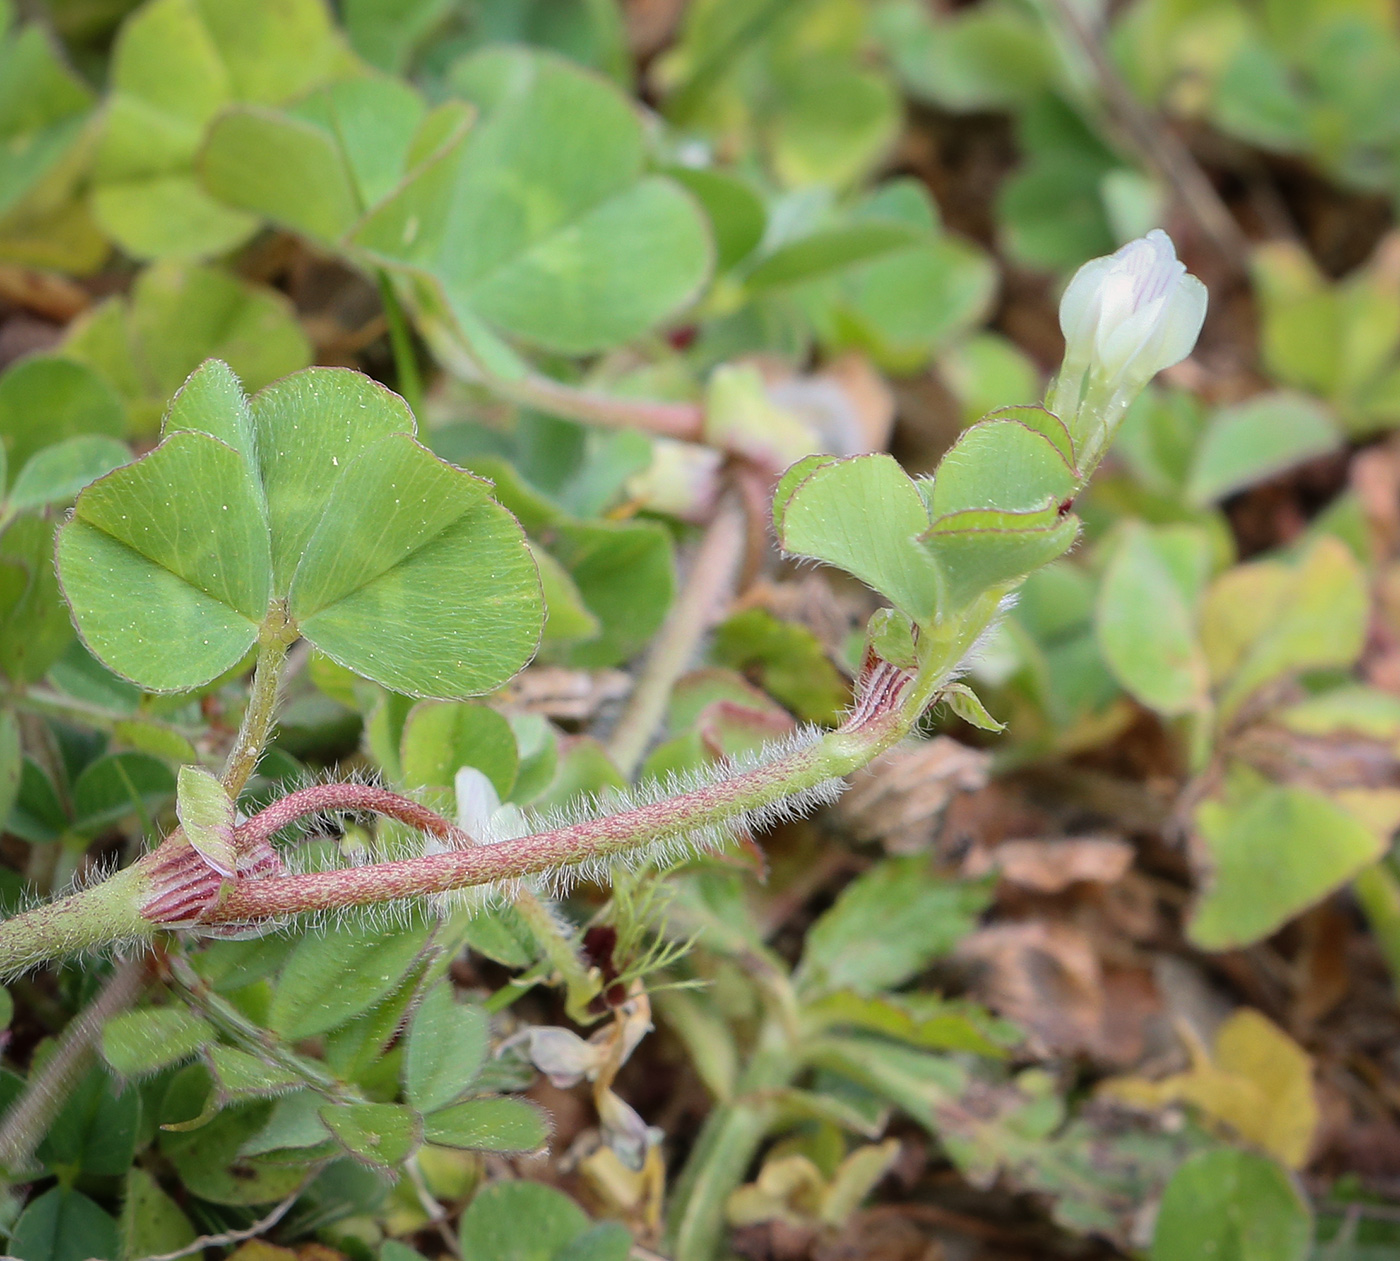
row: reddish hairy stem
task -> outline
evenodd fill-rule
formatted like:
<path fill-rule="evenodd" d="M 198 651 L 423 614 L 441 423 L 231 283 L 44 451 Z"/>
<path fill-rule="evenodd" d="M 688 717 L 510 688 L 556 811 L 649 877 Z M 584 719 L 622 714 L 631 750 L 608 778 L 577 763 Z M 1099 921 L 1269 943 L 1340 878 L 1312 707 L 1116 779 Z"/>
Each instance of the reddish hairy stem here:
<path fill-rule="evenodd" d="M 658 803 L 500 843 L 357 868 L 226 882 L 218 905 L 200 919 L 205 924 L 246 922 L 270 917 L 432 895 L 571 866 L 633 850 L 649 842 L 690 833 L 776 801 L 850 771 L 899 738 L 904 728 L 893 714 L 883 713 L 776 761 Z"/>
<path fill-rule="evenodd" d="M 476 845 L 476 840 L 438 813 L 410 799 L 376 786 L 348 783 L 325 783 L 297 790 L 272 803 L 238 828 L 236 835 L 240 845 L 257 846 L 268 841 L 274 834 L 301 818 L 318 813 L 338 811 L 358 811 L 371 812 L 390 817 L 449 842 L 460 849 Z"/>
<path fill-rule="evenodd" d="M 913 714 L 903 712 L 905 695 L 917 677 L 870 655 L 864 667 L 857 705 L 842 728 L 768 763 L 665 800 L 532 835 L 485 846 L 430 808 L 376 786 L 346 783 L 319 784 L 289 794 L 245 822 L 236 832 L 240 862 L 238 878 L 224 879 L 184 843 L 172 850 L 166 845 L 141 862 L 153 894 L 141 909 L 147 921 L 162 924 L 236 925 L 274 917 L 439 894 L 466 887 L 496 883 L 636 851 L 653 842 L 693 835 L 849 774 L 906 733 Z M 271 848 L 269 838 L 301 817 L 330 811 L 368 811 L 392 817 L 449 843 L 449 852 L 332 871 L 285 874 Z"/>
<path fill-rule="evenodd" d="M 473 846 L 476 840 L 445 818 L 417 802 L 375 786 L 349 783 L 330 783 L 306 787 L 279 799 L 241 825 L 235 833 L 239 878 L 244 881 L 282 876 L 286 872 L 270 843 L 271 837 L 297 820 L 312 814 L 335 811 L 367 811 L 391 817 L 461 848 Z M 168 926 L 198 923 L 217 905 L 225 878 L 175 832 L 166 842 L 144 860 L 152 893 L 141 909 L 148 920 Z"/>

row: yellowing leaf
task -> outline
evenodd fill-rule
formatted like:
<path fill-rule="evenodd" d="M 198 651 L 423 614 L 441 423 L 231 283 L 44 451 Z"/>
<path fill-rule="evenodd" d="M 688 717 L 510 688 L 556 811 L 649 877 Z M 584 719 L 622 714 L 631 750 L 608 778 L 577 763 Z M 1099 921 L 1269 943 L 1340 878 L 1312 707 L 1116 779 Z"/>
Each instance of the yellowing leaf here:
<path fill-rule="evenodd" d="M 1400 825 L 1400 788 L 1347 788 L 1332 793 L 1333 799 L 1388 845 L 1390 839 Z"/>
<path fill-rule="evenodd" d="M 1307 1158 L 1320 1117 L 1313 1086 L 1311 1060 L 1299 1045 L 1258 1011 L 1245 1008 L 1235 1013 L 1218 1029 L 1213 1054 L 1192 1038 L 1188 1045 L 1193 1063 L 1189 1070 L 1157 1082 L 1135 1077 L 1116 1078 L 1104 1083 L 1103 1092 L 1132 1106 L 1155 1110 L 1180 1101 L 1192 1104 L 1209 1120 L 1225 1126 L 1291 1168 L 1300 1168 Z"/>
<path fill-rule="evenodd" d="M 727 1200 L 726 1215 L 732 1225 L 743 1226 L 777 1219 L 796 1226 L 821 1224 L 841 1227 L 885 1174 L 899 1153 L 899 1141 L 891 1139 L 877 1145 L 862 1145 L 845 1157 L 828 1180 L 810 1157 L 796 1153 L 771 1157 L 765 1162 L 755 1182 L 736 1189 Z"/>
<path fill-rule="evenodd" d="M 1224 575 L 1208 590 L 1202 612 L 1202 637 L 1213 680 L 1224 685 L 1221 690 L 1221 714 L 1227 716 L 1258 689 L 1286 675 L 1321 668 L 1350 666 L 1362 649 L 1369 605 L 1365 578 L 1354 556 L 1340 540 L 1327 536 L 1318 538 L 1292 567 L 1271 561 L 1237 568 Z"/>
<path fill-rule="evenodd" d="M 1262 561 L 1229 569 L 1213 582 L 1206 596 L 1201 617 L 1201 638 L 1210 668 L 1212 681 L 1217 683 L 1226 678 L 1237 667 L 1249 646 L 1277 617 L 1291 589 L 1288 567 L 1279 561 Z"/>

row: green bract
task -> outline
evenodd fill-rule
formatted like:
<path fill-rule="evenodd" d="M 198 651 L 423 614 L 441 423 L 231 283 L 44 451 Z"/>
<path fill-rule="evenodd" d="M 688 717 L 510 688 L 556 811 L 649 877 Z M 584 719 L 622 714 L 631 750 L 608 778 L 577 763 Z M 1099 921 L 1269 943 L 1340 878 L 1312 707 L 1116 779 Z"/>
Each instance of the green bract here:
<path fill-rule="evenodd" d="M 809 457 L 788 469 L 774 497 L 774 525 L 781 545 L 788 552 L 833 564 L 861 578 L 921 627 L 959 613 L 985 592 L 1014 582 L 1063 553 L 1075 539 L 1080 524 L 1065 506 L 1081 485 L 1067 432 L 1057 418 L 1040 408 L 1016 408 L 969 428 L 942 460 L 932 482 L 914 482 L 890 456 Z"/>
<path fill-rule="evenodd" d="M 484 692 L 504 682 L 529 659 L 539 638 L 542 610 L 537 573 L 518 524 L 489 497 L 489 483 L 439 460 L 416 441 L 414 419 L 402 401 L 356 372 L 309 368 L 247 399 L 228 365 L 210 360 L 190 378 L 171 406 L 160 447 L 84 490 L 58 544 L 59 573 L 80 632 L 96 656 L 116 672 L 154 691 L 196 688 L 236 665 L 257 640 L 271 608 L 326 654 L 368 678 L 411 695 L 452 698 Z"/>

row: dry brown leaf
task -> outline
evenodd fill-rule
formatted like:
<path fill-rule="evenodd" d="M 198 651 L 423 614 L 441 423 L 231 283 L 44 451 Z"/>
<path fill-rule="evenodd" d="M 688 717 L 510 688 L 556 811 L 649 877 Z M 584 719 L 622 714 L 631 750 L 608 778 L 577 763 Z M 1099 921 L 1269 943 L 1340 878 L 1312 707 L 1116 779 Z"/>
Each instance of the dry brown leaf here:
<path fill-rule="evenodd" d="M 974 987 L 976 996 L 1002 1016 L 1023 1026 L 1048 1054 L 1072 1054 L 1086 1051 L 1098 1045 L 1104 1018 L 1104 979 L 1100 962 L 1087 935 L 1074 926 L 1058 921 L 1035 920 L 997 924 L 973 933 L 960 944 L 957 957 L 983 965 Z"/>
<path fill-rule="evenodd" d="M 58 274 L 7 262 L 0 264 L 0 299 L 56 323 L 67 323 L 91 306 L 91 297 L 82 287 Z"/>
<path fill-rule="evenodd" d="M 836 806 L 837 816 L 858 842 L 880 842 L 890 854 L 908 854 L 924 851 L 932 845 L 942 813 L 956 792 L 976 791 L 987 783 L 991 756 L 942 736 L 929 741 L 895 747 L 850 777 L 850 788 Z"/>
<path fill-rule="evenodd" d="M 930 1235 L 919 1210 L 929 1206 L 891 1205 L 888 1212 L 872 1212 L 856 1215 L 838 1237 L 819 1241 L 812 1252 L 812 1261 L 944 1261 L 947 1255 L 941 1243 Z M 948 1218 L 958 1219 L 959 1214 L 948 1214 Z"/>
<path fill-rule="evenodd" d="M 1107 1067 L 1126 1068 L 1142 1058 L 1150 1025 L 1161 1016 L 1161 999 L 1149 970 L 1139 967 L 1106 967 L 1088 933 L 1062 920 L 1036 919 L 996 924 L 973 933 L 960 944 L 957 957 L 976 966 L 972 995 L 1025 1030 L 1032 1055 L 1084 1055 Z"/>
<path fill-rule="evenodd" d="M 502 702 L 506 708 L 520 712 L 537 713 L 552 719 L 582 721 L 592 718 L 602 706 L 623 699 L 630 689 L 631 679 L 625 672 L 612 669 L 585 670 L 554 666 L 532 666 L 520 673 L 502 691 Z"/>
<path fill-rule="evenodd" d="M 1294 1011 L 1295 1022 L 1305 1026 L 1312 1025 L 1337 1007 L 1350 989 L 1351 978 L 1348 963 L 1348 948 L 1353 929 L 1351 918 L 1341 910 L 1334 899 L 1311 909 L 1301 919 L 1299 925 L 1302 944 L 1297 961 L 1298 987 Z"/>
<path fill-rule="evenodd" d="M 1058 893 L 1077 883 L 1112 884 L 1123 878 L 1131 866 L 1134 854 L 1132 846 L 1120 839 L 1104 836 L 1085 836 L 1068 838 L 1009 840 L 989 849 L 977 848 L 970 852 L 964 866 L 964 875 L 975 878 L 995 870 L 1009 883 L 1037 893 Z"/>

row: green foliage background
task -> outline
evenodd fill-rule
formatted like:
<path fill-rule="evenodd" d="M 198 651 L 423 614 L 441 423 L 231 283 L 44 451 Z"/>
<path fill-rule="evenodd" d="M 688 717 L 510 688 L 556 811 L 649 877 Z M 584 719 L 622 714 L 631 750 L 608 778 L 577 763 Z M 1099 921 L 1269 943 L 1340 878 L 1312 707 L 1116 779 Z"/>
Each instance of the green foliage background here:
<path fill-rule="evenodd" d="M 598 0 L 0 0 L 0 296 L 45 318 L 43 344 L 0 372 L 0 902 L 8 913 L 140 852 L 180 819 L 200 852 L 232 864 L 231 821 L 319 777 L 376 779 L 498 837 L 670 775 L 700 780 L 804 723 L 836 727 L 850 701 L 864 618 L 887 601 L 871 640 L 892 661 L 935 621 L 1030 573 L 1017 603 L 918 735 L 920 756 L 950 732 L 1002 773 L 1095 764 L 1147 728 L 1165 752 L 1181 935 L 1167 952 L 1207 960 L 1288 934 L 1312 908 L 1344 906 L 1400 976 L 1400 887 L 1390 851 L 1400 816 L 1400 696 L 1373 669 L 1376 644 L 1396 635 L 1394 544 L 1355 478 L 1256 547 L 1240 506 L 1393 447 L 1400 416 L 1400 277 L 1392 228 L 1400 183 L 1400 18 L 1388 0 L 977 0 L 695 0 L 672 8 Z M 636 1245 L 705 1261 L 780 1223 L 818 1248 L 892 1190 L 897 1137 L 920 1130 L 963 1187 L 1027 1192 L 1056 1249 L 1082 1240 L 1155 1261 L 1383 1261 L 1400 1255 L 1400 1234 L 1344 1208 L 1376 1198 L 1353 1170 L 1307 1169 L 1239 1097 L 1296 1085 L 1306 1141 L 1317 1128 L 1311 1069 L 1273 1048 L 1150 1108 L 1117 1107 L 1018 1026 L 969 999 L 953 960 L 993 903 L 993 886 L 935 849 L 885 851 L 846 820 L 776 842 L 763 890 L 758 848 L 627 871 L 549 906 L 533 895 L 305 925 L 243 941 L 170 933 L 136 998 L 106 1020 L 0 1198 L 6 1253 L 33 1261 L 155 1257 L 249 1232 L 390 1261 L 421 1255 L 621 1259 Z M 1065 428 L 1035 405 L 1059 354 L 1049 310 L 1075 267 L 1165 223 L 1213 294 L 1199 358 L 1144 393 L 1087 491 Z M 664 697 L 637 759 L 610 740 L 621 698 L 668 622 L 706 531 L 736 486 L 749 500 L 747 593 Z M 74 1019 L 124 965 L 107 958 L 60 963 L 5 990 L 0 1110 L 29 1095 Z M 214 791 L 194 822 L 191 769 L 219 765 L 243 716 L 272 604 L 295 648 L 275 738 L 235 804 Z M 417 842 L 402 825 L 340 817 L 292 845 L 312 867 L 404 857 Z M 798 601 L 751 599 L 755 574 L 794 592 L 760 517 L 770 498 L 777 544 L 860 578 L 809 616 Z M 996 135 L 996 186 L 970 214 L 920 150 L 949 136 Z M 552 1133 L 543 1080 L 589 1093 L 587 1135 L 566 1149 Z M 654 1017 L 683 1106 L 669 1110 L 624 1074 L 660 1071 Z M 1325 753 L 1345 746 L 1376 771 L 1331 775 Z"/>

